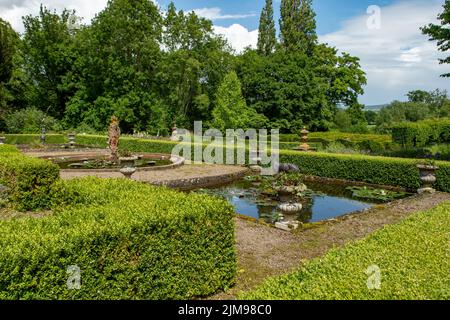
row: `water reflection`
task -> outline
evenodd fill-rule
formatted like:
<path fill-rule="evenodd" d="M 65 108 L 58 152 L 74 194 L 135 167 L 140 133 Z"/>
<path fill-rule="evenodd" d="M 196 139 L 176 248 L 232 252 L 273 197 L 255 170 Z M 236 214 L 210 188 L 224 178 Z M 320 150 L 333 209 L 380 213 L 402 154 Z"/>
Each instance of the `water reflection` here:
<path fill-rule="evenodd" d="M 270 223 L 276 220 L 278 212 L 277 207 L 280 203 L 292 201 L 301 202 L 303 206 L 302 211 L 296 214 L 288 215 L 284 214 L 284 221 L 290 221 L 297 220 L 304 223 L 311 222 L 317 222 L 333 218 L 350 213 L 367 209 L 373 206 L 373 203 L 352 199 L 350 194 L 345 189 L 345 187 L 338 185 L 326 185 L 311 183 L 307 183 L 309 191 L 308 196 L 301 198 L 294 198 L 290 196 L 270 197 L 262 195 L 260 191 L 252 182 L 246 181 L 241 181 L 236 183 L 218 188 L 208 190 L 207 193 L 223 197 L 229 201 L 235 208 L 237 213 L 254 218 L 263 220 Z"/>

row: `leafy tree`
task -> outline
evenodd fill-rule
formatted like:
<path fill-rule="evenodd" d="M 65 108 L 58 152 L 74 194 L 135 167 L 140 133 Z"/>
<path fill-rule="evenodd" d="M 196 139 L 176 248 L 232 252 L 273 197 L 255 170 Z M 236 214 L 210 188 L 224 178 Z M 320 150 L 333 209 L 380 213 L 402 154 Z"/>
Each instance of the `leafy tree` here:
<path fill-rule="evenodd" d="M 277 42 L 276 37 L 276 33 L 275 24 L 273 16 L 273 0 L 266 0 L 266 3 L 262 11 L 260 18 L 258 39 L 257 48 L 258 53 L 264 55 L 268 55 L 274 52 Z"/>
<path fill-rule="evenodd" d="M 6 129 L 8 133 L 24 133 L 35 134 L 40 133 L 43 126 L 48 130 L 52 130 L 57 128 L 57 121 L 40 110 L 33 108 L 26 108 L 10 113 L 5 116 Z"/>
<path fill-rule="evenodd" d="M 73 70 L 74 58 L 73 43 L 74 39 L 73 30 L 70 30 L 68 22 L 74 13 L 66 10 L 60 15 L 50 11 L 41 5 L 39 15 L 35 17 L 30 15 L 24 18 L 25 33 L 23 39 L 24 66 L 28 80 L 32 85 L 29 94 L 30 99 L 29 104 L 37 107 L 52 116 L 59 119 L 63 117 L 66 103 L 72 94 L 68 88 L 63 85 L 65 80 Z"/>
<path fill-rule="evenodd" d="M 12 75 L 14 66 L 13 62 L 13 58 L 17 48 L 18 35 L 15 32 L 11 27 L 10 24 L 0 18 L 0 84 L 4 84 L 8 82 Z"/>
<path fill-rule="evenodd" d="M 161 111 L 163 103 L 158 93 L 159 89 L 157 78 L 161 56 L 160 44 L 162 32 L 162 20 L 158 9 L 151 1 L 141 0 L 113 0 L 108 2 L 107 7 L 94 18 L 91 26 L 80 31 L 76 41 L 76 46 L 78 58 L 76 62 L 76 73 L 72 81 L 77 90 L 67 105 L 65 120 L 67 126 L 76 127 L 83 123 L 98 130 L 104 130 L 113 114 L 121 120 L 122 131 L 129 132 L 136 130 L 153 129 L 146 127 L 151 123 L 155 126 L 155 118 L 161 118 Z"/>
<path fill-rule="evenodd" d="M 334 117 L 334 123 L 335 127 L 339 129 L 341 131 L 345 131 L 349 129 L 352 125 L 352 120 L 348 112 L 345 111 L 347 110 L 338 109 Z"/>
<path fill-rule="evenodd" d="M 372 110 L 367 110 L 363 112 L 366 120 L 369 125 L 373 125 L 376 124 L 377 114 L 378 116 L 377 112 L 376 112 Z"/>
<path fill-rule="evenodd" d="M 11 80 L 15 68 L 14 61 L 14 56 L 16 55 L 19 38 L 15 31 L 11 28 L 10 24 L 1 19 L 0 20 L 0 116 L 5 112 L 7 107 L 7 103 L 10 98 L 10 93 L 6 86 Z"/>
<path fill-rule="evenodd" d="M 237 75 L 233 70 L 224 79 L 217 92 L 217 99 L 216 106 L 213 111 L 213 117 L 212 126 L 223 131 L 223 132 L 227 129 L 237 129 L 242 128 L 242 129 L 263 127 L 266 120 L 252 109 L 248 107 L 242 95 L 241 84 Z"/>
<path fill-rule="evenodd" d="M 422 28 L 421 29 L 423 33 L 431 37 L 430 40 L 433 41 L 437 41 L 438 49 L 443 52 L 447 52 L 450 48 L 450 0 L 446 0 L 444 6 L 444 11 L 437 17 L 441 21 L 441 25 L 431 24 Z M 441 64 L 450 64 L 450 56 L 443 59 L 439 59 Z M 450 73 L 441 75 L 444 77 L 450 77 Z"/>
<path fill-rule="evenodd" d="M 282 45 L 286 50 L 291 51 L 299 50 L 302 52 L 310 54 L 317 43 L 315 13 L 312 7 L 312 0 L 281 0 L 281 17 L 280 21 L 281 41 Z"/>

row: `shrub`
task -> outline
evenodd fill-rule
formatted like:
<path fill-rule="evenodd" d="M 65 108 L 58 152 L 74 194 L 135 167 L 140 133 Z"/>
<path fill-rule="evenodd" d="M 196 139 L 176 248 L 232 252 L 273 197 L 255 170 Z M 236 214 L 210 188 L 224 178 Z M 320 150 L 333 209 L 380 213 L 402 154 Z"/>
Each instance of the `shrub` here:
<path fill-rule="evenodd" d="M 450 267 L 448 256 L 448 231 L 450 227 L 450 203 L 446 203 L 430 211 L 416 214 L 399 224 L 390 226 L 378 231 L 361 241 L 352 243 L 342 248 L 331 250 L 322 258 L 309 261 L 296 272 L 282 277 L 270 279 L 254 291 L 242 295 L 242 298 L 258 300 L 264 299 L 305 300 L 317 299 L 322 300 L 362 300 L 371 299 L 376 300 L 385 299 L 389 300 L 406 299 L 432 300 L 437 299 L 448 300 L 450 296 L 450 284 L 448 276 L 448 271 Z M 368 267 L 373 265 L 379 266 L 381 273 L 381 290 L 370 290 L 367 285 L 369 276 L 375 273 L 366 274 Z"/>
<path fill-rule="evenodd" d="M 39 219 L 27 219 L 0 221 L 0 245 L 2 249 L 0 256 L 0 299 L 185 299 L 212 294 L 233 285 L 236 273 L 236 259 L 234 233 L 234 210 L 226 201 L 203 195 L 187 194 L 122 179 L 105 180 L 93 178 L 68 181 L 61 181 L 54 185 L 52 193 L 54 215 Z M 81 286 L 79 290 L 70 290 L 66 284 L 70 275 L 67 271 L 69 266 L 78 266 L 81 272 Z"/>
<path fill-rule="evenodd" d="M 49 191 L 52 185 L 59 177 L 59 169 L 56 165 L 44 160 L 27 157 L 17 152 L 13 151 L 13 153 L 4 152 L 0 152 L 0 184 L 7 186 L 10 190 L 10 199 L 16 206 L 18 210 L 33 210 L 47 208 L 49 204 Z"/>
<path fill-rule="evenodd" d="M 53 130 L 57 125 L 57 120 L 47 115 L 43 112 L 35 108 L 26 108 L 28 109 L 19 110 L 12 113 L 6 115 L 4 119 L 8 133 L 40 133 L 43 124 L 47 130 Z"/>

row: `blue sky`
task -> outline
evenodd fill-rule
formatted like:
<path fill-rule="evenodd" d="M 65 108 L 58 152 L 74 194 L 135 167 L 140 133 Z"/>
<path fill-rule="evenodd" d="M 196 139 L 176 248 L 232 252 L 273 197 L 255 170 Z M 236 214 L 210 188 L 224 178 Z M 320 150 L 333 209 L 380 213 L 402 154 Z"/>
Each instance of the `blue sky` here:
<path fill-rule="evenodd" d="M 220 8 L 223 15 L 253 15 L 246 18 L 231 19 L 221 19 L 215 20 L 215 24 L 219 26 L 228 27 L 234 23 L 238 23 L 251 30 L 258 28 L 259 20 L 259 15 L 266 1 L 264 0 L 174 0 L 176 7 L 183 10 L 188 11 L 201 8 Z M 325 34 L 334 31 L 340 27 L 343 22 L 352 17 L 365 13 L 369 5 L 376 5 L 383 6 L 391 4 L 394 0 L 314 0 L 314 8 L 317 14 L 318 34 Z M 280 0 L 274 0 L 274 10 L 276 20 L 278 21 Z M 170 0 L 159 0 L 158 2 L 164 9 L 172 1 Z"/>
<path fill-rule="evenodd" d="M 314 6 L 317 16 L 317 29 L 319 36 L 319 41 L 335 47 L 341 52 L 346 52 L 360 58 L 361 66 L 366 73 L 368 82 L 364 94 L 359 100 L 366 105 L 375 105 L 388 103 L 394 100 L 404 100 L 407 92 L 414 89 L 431 90 L 438 88 L 450 91 L 450 79 L 438 77 L 444 73 L 450 73 L 450 65 L 439 65 L 438 59 L 444 55 L 438 52 L 436 45 L 420 32 L 419 28 L 429 23 L 437 23 L 436 17 L 441 11 L 445 0 L 313 0 Z M 173 0 L 177 8 L 187 11 L 194 10 L 198 14 L 213 21 L 215 32 L 226 38 L 238 54 L 247 46 L 255 47 L 257 41 L 259 16 L 266 0 Z M 10 22 L 17 31 L 23 32 L 22 15 L 37 14 L 41 2 L 47 7 L 60 11 L 64 8 L 75 9 L 78 15 L 85 18 L 84 22 L 89 23 L 92 18 L 106 6 L 108 0 L 0 0 L 0 17 Z M 370 5 L 377 5 L 380 10 L 379 28 L 369 28 L 367 23 L 371 16 L 367 11 Z M 276 21 L 278 26 L 280 0 L 274 0 Z M 171 0 L 152 0 L 160 5 L 163 11 Z"/>

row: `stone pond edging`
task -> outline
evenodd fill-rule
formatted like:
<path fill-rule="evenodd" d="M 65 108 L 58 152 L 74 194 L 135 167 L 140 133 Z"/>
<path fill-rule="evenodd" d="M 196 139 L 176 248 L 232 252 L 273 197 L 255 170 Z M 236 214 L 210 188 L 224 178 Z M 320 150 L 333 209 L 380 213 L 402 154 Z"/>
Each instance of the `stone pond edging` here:
<path fill-rule="evenodd" d="M 165 186 L 171 188 L 187 191 L 195 189 L 218 186 L 227 184 L 243 178 L 251 172 L 248 168 L 242 167 L 242 170 L 238 171 L 239 172 L 230 173 L 214 176 L 199 177 L 184 179 L 171 180 L 152 182 L 153 185 L 161 186 Z"/>

